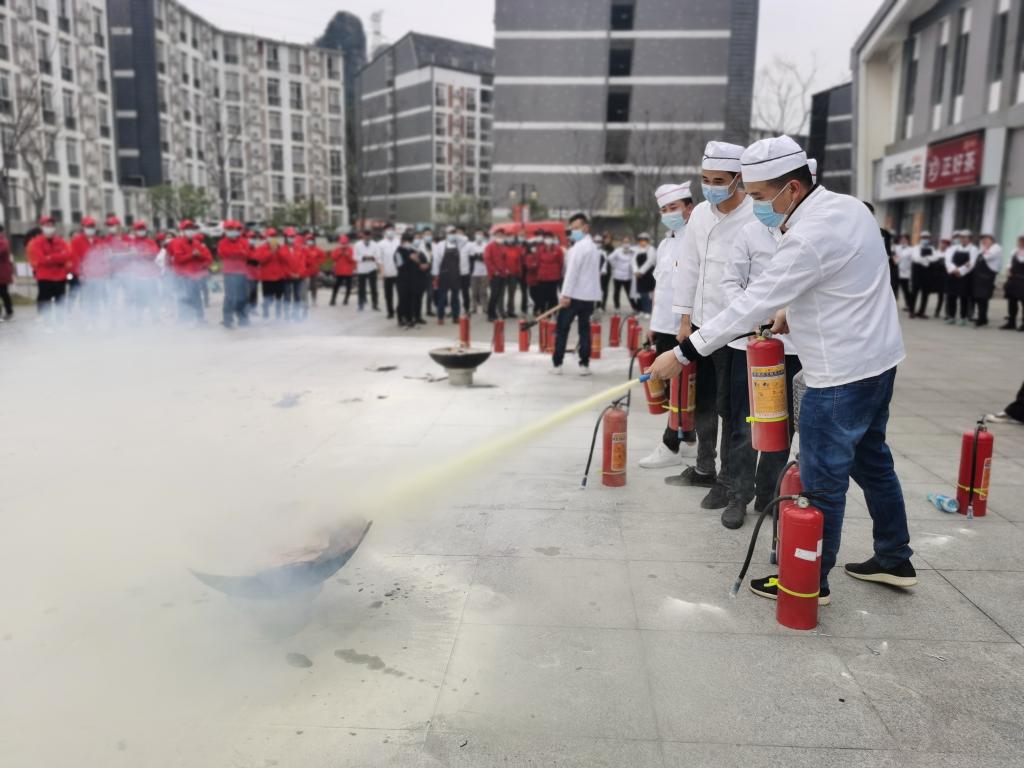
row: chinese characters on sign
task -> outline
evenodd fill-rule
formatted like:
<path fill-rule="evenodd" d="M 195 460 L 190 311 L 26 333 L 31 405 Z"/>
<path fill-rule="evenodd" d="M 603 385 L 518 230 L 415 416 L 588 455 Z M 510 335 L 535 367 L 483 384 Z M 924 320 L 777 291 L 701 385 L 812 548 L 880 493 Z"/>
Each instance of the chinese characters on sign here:
<path fill-rule="evenodd" d="M 982 163 L 984 141 L 982 132 L 979 132 L 928 146 L 925 182 L 925 189 L 936 190 L 975 185 L 979 183 Z"/>
<path fill-rule="evenodd" d="M 921 147 L 916 149 L 898 153 L 884 158 L 882 162 L 879 195 L 880 199 L 885 200 L 918 195 L 924 193 L 924 184 L 926 157 L 927 148 Z"/>

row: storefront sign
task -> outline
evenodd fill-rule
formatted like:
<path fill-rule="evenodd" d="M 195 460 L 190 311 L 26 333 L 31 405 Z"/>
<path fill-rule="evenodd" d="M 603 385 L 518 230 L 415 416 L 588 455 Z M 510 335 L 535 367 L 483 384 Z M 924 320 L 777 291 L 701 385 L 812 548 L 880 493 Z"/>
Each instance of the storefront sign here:
<path fill-rule="evenodd" d="M 882 159 L 879 195 L 880 200 L 886 200 L 921 195 L 924 191 L 926 157 L 927 149 L 922 147 L 888 156 Z"/>
<path fill-rule="evenodd" d="M 927 190 L 938 190 L 977 185 L 980 179 L 984 145 L 984 136 L 983 131 L 934 144 L 928 146 L 925 185 Z"/>

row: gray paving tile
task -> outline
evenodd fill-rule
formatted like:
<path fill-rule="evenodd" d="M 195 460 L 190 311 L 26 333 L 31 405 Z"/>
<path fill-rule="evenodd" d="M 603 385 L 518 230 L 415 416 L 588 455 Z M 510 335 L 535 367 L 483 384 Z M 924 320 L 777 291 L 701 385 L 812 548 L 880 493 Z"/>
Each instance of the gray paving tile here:
<path fill-rule="evenodd" d="M 481 509 L 465 507 L 445 510 L 426 510 L 413 515 L 390 517 L 386 516 L 374 521 L 374 525 L 363 546 L 363 550 L 380 556 L 410 554 L 437 555 L 476 555 L 479 551 L 490 513 Z"/>
<path fill-rule="evenodd" d="M 1024 648 L 1016 644 L 1000 643 L 935 642 L 902 640 L 873 642 L 833 639 L 833 645 L 901 748 L 909 750 L 1024 757 Z"/>
<path fill-rule="evenodd" d="M 1005 522 L 993 516 L 971 520 L 959 515 L 959 519 L 941 521 L 911 521 L 911 544 L 917 554 L 936 569 L 969 570 L 979 569 L 990 570 L 1024 571 L 1024 530 L 1012 523 Z"/>
<path fill-rule="evenodd" d="M 1012 639 L 971 602 L 958 593 L 938 572 L 920 570 L 918 586 L 903 590 L 857 580 L 837 571 L 829 578 L 834 597 L 832 605 L 819 611 L 819 630 L 837 637 L 906 638 L 910 639 L 1008 642 Z"/>
<path fill-rule="evenodd" d="M 992 571 L 944 571 L 940 573 L 981 610 L 1019 642 L 1024 644 L 1024 572 L 993 572 Z"/>
<path fill-rule="evenodd" d="M 826 638 L 810 636 L 756 636 L 716 635 L 713 639 L 698 634 L 644 631 L 643 635 L 660 734 L 669 741 L 710 742 L 726 737 L 732 745 L 796 745 L 812 747 L 889 748 L 894 746 L 883 725 Z"/>
<path fill-rule="evenodd" d="M 432 725 L 442 729 L 530 731 L 570 736 L 608 738 L 653 739 L 657 736 L 638 633 L 633 630 L 535 628 L 502 626 L 462 625 Z"/>
<path fill-rule="evenodd" d="M 587 558 L 624 559 L 626 554 L 620 531 L 619 514 L 612 512 L 584 512 L 518 509 L 508 509 L 492 514 L 480 550 L 482 555 L 510 555 L 547 558 L 554 556 Z"/>
<path fill-rule="evenodd" d="M 691 768 L 707 766 L 717 768 L 749 768 L 754 765 L 760 768 L 902 768 L 901 755 L 894 750 L 846 749 L 818 749 L 798 747 L 747 746 L 731 744 L 699 744 L 664 742 L 666 768 Z"/>
<path fill-rule="evenodd" d="M 662 768 L 663 764 L 660 744 L 656 741 L 576 738 L 557 735 L 511 733 L 504 729 L 440 731 L 432 729 L 427 737 L 422 764 L 423 768 L 459 767 L 472 768 L 517 768 L 556 766 L 563 768 Z"/>
<path fill-rule="evenodd" d="M 404 768 L 420 763 L 426 729 L 412 731 L 342 727 L 324 727 L 296 724 L 287 726 L 254 727 L 229 733 L 229 742 L 219 757 L 208 754 L 200 758 L 204 762 L 195 764 L 238 766 L 242 768 L 355 768 L 365 766 L 388 768 Z"/>
<path fill-rule="evenodd" d="M 589 627 L 630 628 L 637 626 L 626 563 L 619 561 L 551 557 L 531 558 L 500 557 L 496 558 L 481 558 L 462 620 L 468 623 Z"/>
<path fill-rule="evenodd" d="M 728 562 L 741 563 L 749 543 L 750 529 L 731 531 L 720 525 L 721 510 L 702 510 L 703 514 L 681 515 L 673 512 L 646 510 L 642 512 L 625 511 L 622 516 L 622 533 L 629 560 L 660 560 L 702 562 Z"/>

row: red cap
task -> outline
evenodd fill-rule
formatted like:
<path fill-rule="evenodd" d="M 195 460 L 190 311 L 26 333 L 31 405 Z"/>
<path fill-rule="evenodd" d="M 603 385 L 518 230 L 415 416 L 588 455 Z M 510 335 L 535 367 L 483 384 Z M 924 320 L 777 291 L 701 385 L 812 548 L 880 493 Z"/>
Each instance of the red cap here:
<path fill-rule="evenodd" d="M 109 227 L 121 226 L 121 222 L 119 218 L 115 215 L 111 215 L 107 217 L 105 224 Z"/>
<path fill-rule="evenodd" d="M 222 227 L 226 230 L 242 230 L 242 225 L 240 221 L 234 220 L 225 220 Z"/>
<path fill-rule="evenodd" d="M 288 227 L 284 229 L 283 233 L 285 237 L 295 237 L 297 233 L 293 227 Z"/>
<path fill-rule="evenodd" d="M 96 223 L 95 219 L 91 216 L 86 216 L 82 218 L 81 223 L 82 227 L 95 227 Z"/>
<path fill-rule="evenodd" d="M 160 232 L 155 235 L 155 241 L 157 242 L 161 242 L 165 240 L 166 238 L 166 233 L 162 232 Z"/>
<path fill-rule="evenodd" d="M 205 234 L 201 232 L 197 232 L 195 236 L 197 240 L 201 241 L 205 240 Z"/>
<path fill-rule="evenodd" d="M 46 225 L 50 225 L 54 224 L 54 218 L 50 215 L 44 215 L 39 218 L 39 223 L 41 226 Z"/>
<path fill-rule="evenodd" d="M 187 219 L 185 219 L 180 222 L 179 227 L 180 230 L 193 229 L 194 227 L 194 221 Z"/>
<path fill-rule="evenodd" d="M 140 220 L 133 223 L 133 229 L 137 231 L 141 230 L 145 230 L 148 228 L 146 222 Z"/>
<path fill-rule="evenodd" d="M 339 239 L 339 243 L 345 245 L 349 244 L 349 240 L 348 236 L 343 234 L 344 235 L 341 235 Z"/>
<path fill-rule="evenodd" d="M 264 233 L 266 237 L 274 237 L 278 234 L 276 229 L 272 227 L 266 229 Z"/>

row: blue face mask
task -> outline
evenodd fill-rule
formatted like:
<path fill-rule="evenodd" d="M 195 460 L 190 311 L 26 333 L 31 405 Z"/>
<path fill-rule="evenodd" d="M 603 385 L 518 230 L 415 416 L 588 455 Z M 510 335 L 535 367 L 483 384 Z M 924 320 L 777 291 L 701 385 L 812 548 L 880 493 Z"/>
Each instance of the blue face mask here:
<path fill-rule="evenodd" d="M 585 233 L 581 230 L 571 230 L 570 234 L 570 238 L 573 242 L 577 242 L 583 239 Z"/>
<path fill-rule="evenodd" d="M 665 227 L 672 231 L 681 231 L 685 226 L 685 220 L 682 211 L 673 211 L 668 213 L 662 214 L 661 219 L 662 222 Z"/>
<path fill-rule="evenodd" d="M 779 228 L 789 215 L 789 210 L 781 213 L 774 210 L 773 205 L 775 200 L 786 190 L 784 186 L 771 201 L 753 201 L 753 212 L 756 218 L 764 225 L 769 228 Z"/>
<path fill-rule="evenodd" d="M 733 188 L 732 183 L 724 186 L 702 184 L 702 192 L 706 200 L 716 206 L 729 199 L 733 193 Z"/>

